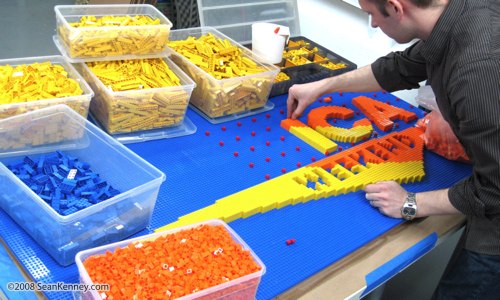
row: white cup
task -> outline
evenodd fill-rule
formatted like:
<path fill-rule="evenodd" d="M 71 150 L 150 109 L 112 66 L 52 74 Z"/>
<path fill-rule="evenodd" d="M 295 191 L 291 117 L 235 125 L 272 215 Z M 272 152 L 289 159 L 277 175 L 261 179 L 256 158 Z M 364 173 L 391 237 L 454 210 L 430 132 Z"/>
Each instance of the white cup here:
<path fill-rule="evenodd" d="M 288 38 L 289 32 L 288 28 L 276 24 L 268 23 L 254 23 L 252 26 L 252 51 L 265 63 L 276 64 L 281 62 L 286 40 Z"/>

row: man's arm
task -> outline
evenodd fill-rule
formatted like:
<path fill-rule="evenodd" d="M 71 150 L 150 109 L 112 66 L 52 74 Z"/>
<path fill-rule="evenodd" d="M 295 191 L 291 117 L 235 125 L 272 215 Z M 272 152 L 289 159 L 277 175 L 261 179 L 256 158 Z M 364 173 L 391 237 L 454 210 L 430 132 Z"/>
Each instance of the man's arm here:
<path fill-rule="evenodd" d="M 289 89 L 289 93 L 287 101 L 287 117 L 294 119 L 300 117 L 306 108 L 322 95 L 329 93 L 345 91 L 354 92 L 365 92 L 382 90 L 376 79 L 372 71 L 371 66 L 366 66 L 337 76 L 336 76 L 313 82 L 304 84 L 298 84 L 294 85 Z"/>
<path fill-rule="evenodd" d="M 385 181 L 367 185 L 365 189 L 366 194 L 366 198 L 372 206 L 377 207 L 381 213 L 394 218 L 402 218 L 401 209 L 406 199 L 407 191 L 394 181 Z M 447 189 L 433 191 L 416 193 L 417 213 L 416 217 L 424 217 L 432 215 L 457 214 L 461 214 L 450 202 Z"/>

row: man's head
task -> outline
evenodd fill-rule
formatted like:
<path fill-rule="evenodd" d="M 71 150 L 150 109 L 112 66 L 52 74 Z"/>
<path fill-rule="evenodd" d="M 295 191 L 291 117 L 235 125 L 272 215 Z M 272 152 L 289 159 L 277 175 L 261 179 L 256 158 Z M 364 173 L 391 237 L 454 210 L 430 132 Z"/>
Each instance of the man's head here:
<path fill-rule="evenodd" d="M 441 8 L 447 4 L 448 0 L 358 0 L 362 10 L 371 15 L 371 26 L 375 28 L 379 27 L 387 35 L 399 43 L 407 43 L 416 38 L 424 39 L 429 34 L 442 11 Z"/>
<path fill-rule="evenodd" d="M 377 7 L 379 11 L 382 15 L 387 17 L 389 15 L 386 9 L 386 5 L 388 1 L 389 0 L 368 0 L 368 2 L 374 3 Z M 435 0 L 409 0 L 411 3 L 417 7 L 424 8 L 431 6 L 434 1 Z"/>

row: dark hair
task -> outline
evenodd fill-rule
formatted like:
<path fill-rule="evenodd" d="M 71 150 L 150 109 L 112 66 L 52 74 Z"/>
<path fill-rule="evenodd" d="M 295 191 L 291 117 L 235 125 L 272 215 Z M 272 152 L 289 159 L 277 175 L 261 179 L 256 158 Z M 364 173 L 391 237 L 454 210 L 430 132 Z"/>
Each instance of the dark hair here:
<path fill-rule="evenodd" d="M 387 2 L 387 0 L 367 0 L 377 5 L 378 9 L 381 13 L 385 17 L 389 16 L 385 8 L 385 6 Z M 411 2 L 416 6 L 420 8 L 425 8 L 430 6 L 433 4 L 434 0 L 408 0 Z"/>

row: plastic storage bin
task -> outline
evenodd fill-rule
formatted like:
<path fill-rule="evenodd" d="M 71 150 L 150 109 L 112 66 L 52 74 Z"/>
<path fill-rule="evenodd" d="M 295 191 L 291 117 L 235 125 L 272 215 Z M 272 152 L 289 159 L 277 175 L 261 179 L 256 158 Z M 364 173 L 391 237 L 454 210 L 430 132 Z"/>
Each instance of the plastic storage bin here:
<path fill-rule="evenodd" d="M 57 25 L 57 33 L 54 37 L 54 42 L 61 52 L 71 63 L 87 61 L 129 59 L 164 56 L 164 53 L 172 24 L 161 12 L 151 5 L 145 4 L 141 5 L 56 5 L 55 10 Z M 82 16 L 144 16 L 160 20 L 160 24 L 150 25 L 116 26 L 71 27 L 70 23 L 80 22 Z"/>
<path fill-rule="evenodd" d="M 145 228 L 149 225 L 161 183 L 166 179 L 163 173 L 66 106 L 58 105 L 9 118 L 0 121 L 0 207 L 60 264 L 65 266 L 73 263 L 76 252 L 86 249 L 121 240 Z M 27 156 L 38 160 L 41 155 L 61 151 L 70 156 L 90 164 L 92 170 L 121 193 L 109 199 L 65 216 L 59 214 L 15 174 L 9 170 L 8 165 L 21 161 Z"/>
<path fill-rule="evenodd" d="M 224 226 L 236 243 L 242 246 L 243 249 L 249 251 L 255 263 L 260 266 L 260 270 L 256 272 L 241 277 L 179 298 L 179 300 L 198 299 L 246 299 L 250 300 L 255 299 L 255 295 L 262 276 L 264 275 L 266 270 L 265 266 L 262 262 L 245 242 L 224 222 L 220 220 L 216 219 L 177 228 L 170 230 L 147 235 L 132 239 L 79 252 L 76 256 L 76 262 L 80 277 L 80 283 L 85 284 L 93 284 L 83 264 L 86 259 L 91 256 L 105 253 L 108 251 L 113 252 L 118 248 L 123 248 L 132 243 L 147 240 L 153 240 L 161 236 L 166 236 L 184 230 L 196 227 L 201 225 L 216 226 Z M 86 293 L 82 293 L 82 299 L 102 299 L 97 291 L 89 291 Z"/>
<path fill-rule="evenodd" d="M 63 56 L 58 55 L 56 56 L 48 56 L 24 58 L 20 58 L 0 60 L 0 66 L 9 65 L 15 67 L 21 65 L 28 65 L 36 63 L 50 62 L 54 65 L 59 65 L 63 67 L 68 74 L 68 77 L 74 79 L 79 85 L 84 94 L 80 95 L 57 98 L 53 98 L 42 100 L 37 100 L 25 102 L 19 102 L 0 105 L 0 119 L 9 117 L 30 111 L 58 104 L 64 104 L 70 107 L 81 115 L 86 118 L 88 113 L 90 102 L 94 94 L 90 87 L 80 74 L 76 71 L 74 67 L 65 60 Z"/>
<path fill-rule="evenodd" d="M 341 74 L 356 69 L 357 65 L 341 56 L 314 42 L 303 36 L 290 37 L 288 46 L 285 48 L 283 58 L 281 63 L 277 64 L 281 71 L 288 75 L 291 79 L 279 82 L 275 82 L 270 93 L 270 97 L 288 93 L 288 89 L 294 84 L 306 83 Z M 345 67 L 334 69 L 326 67 L 329 64 L 343 64 Z M 292 51 L 301 49 L 302 48 L 309 53 L 295 55 Z M 297 63 L 293 62 L 298 59 Z M 316 47 L 317 51 L 313 51 Z"/>
<path fill-rule="evenodd" d="M 298 8 L 296 0 L 275 0 L 271 1 L 253 0 L 197 0 L 201 27 L 208 26 L 213 27 L 234 40 L 242 44 L 252 43 L 252 24 L 256 22 L 268 22 L 288 27 L 292 36 L 300 35 L 300 29 Z"/>
<path fill-rule="evenodd" d="M 199 38 L 210 33 L 217 38 L 229 41 L 232 45 L 237 47 L 242 50 L 242 56 L 249 58 L 265 71 L 261 73 L 218 80 L 191 62 L 185 57 L 172 50 L 171 59 L 196 82 L 196 87 L 193 92 L 190 103 L 194 106 L 210 119 L 216 119 L 238 114 L 242 116 L 247 112 L 264 107 L 268 99 L 269 93 L 275 78 L 280 69 L 271 64 L 265 64 L 258 62 L 258 58 L 250 51 L 213 28 L 209 27 L 194 28 L 178 30 L 173 30 L 170 35 L 170 41 L 186 40 L 189 37 Z"/>
<path fill-rule="evenodd" d="M 107 132 L 111 134 L 135 132 L 175 126 L 183 122 L 188 104 L 193 90 L 196 85 L 192 79 L 190 78 L 168 58 L 162 58 L 170 69 L 180 80 L 181 86 L 173 86 L 140 90 L 134 90 L 115 92 L 104 85 L 100 79 L 95 76 L 87 65 L 83 63 L 79 66 L 82 70 L 82 73 L 96 93 L 90 108 L 93 116 L 104 128 Z"/>

